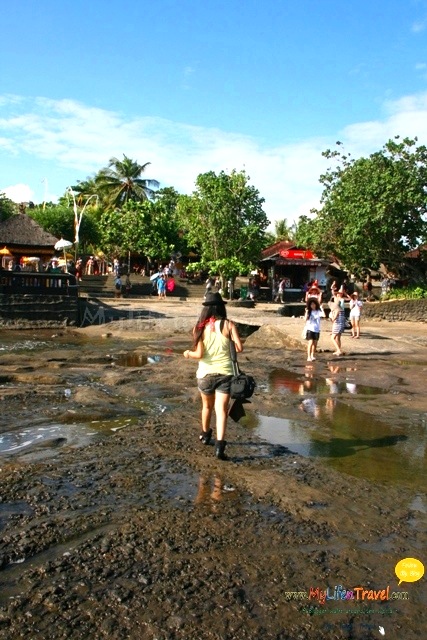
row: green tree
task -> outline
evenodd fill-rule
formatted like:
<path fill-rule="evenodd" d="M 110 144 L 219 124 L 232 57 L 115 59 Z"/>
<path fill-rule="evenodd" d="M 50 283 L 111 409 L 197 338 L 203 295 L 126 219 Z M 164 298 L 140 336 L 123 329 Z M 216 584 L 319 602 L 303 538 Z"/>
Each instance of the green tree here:
<path fill-rule="evenodd" d="M 26 213 L 36 220 L 41 227 L 58 238 L 62 237 L 70 241 L 74 241 L 75 232 L 74 227 L 74 213 L 72 205 L 62 201 L 61 204 L 46 203 L 43 205 L 37 205 L 33 208 L 29 208 Z M 86 212 L 81 225 L 81 242 L 79 248 L 84 252 L 88 246 L 94 247 L 98 247 L 101 237 L 100 228 L 95 209 Z"/>
<path fill-rule="evenodd" d="M 296 240 L 299 245 L 310 246 L 317 254 L 333 256 L 348 270 L 358 275 L 364 267 L 374 269 L 383 263 L 389 271 L 398 273 L 405 253 L 418 245 L 427 234 L 427 147 L 416 145 L 417 139 L 413 140 L 406 138 L 401 141 L 397 138 L 386 143 L 381 151 L 371 154 L 368 158 L 352 159 L 344 152 L 327 150 L 322 155 L 337 162 L 336 166 L 327 170 L 319 179 L 324 187 L 321 210 L 314 209 L 315 218 L 301 217 L 296 232 Z"/>
<path fill-rule="evenodd" d="M 274 232 L 276 242 L 283 240 L 293 241 L 295 237 L 296 224 L 289 225 L 286 219 L 282 219 L 275 222 L 275 234 Z"/>
<path fill-rule="evenodd" d="M 71 186 L 60 200 L 60 202 L 64 199 L 68 204 L 70 197 L 70 188 L 74 196 L 78 207 L 83 207 L 91 196 L 97 196 L 97 186 L 95 177 L 89 177 L 85 180 L 81 181 L 77 181 L 77 185 Z"/>
<path fill-rule="evenodd" d="M 89 179 L 80 184 L 82 191 L 93 190 L 99 196 L 105 209 L 110 210 L 117 208 L 122 208 L 126 203 L 131 201 L 138 202 L 153 198 L 155 191 L 159 184 L 156 180 L 143 178 L 141 176 L 150 164 L 149 162 L 142 165 L 124 155 L 122 160 L 115 158 L 111 158 L 107 167 L 100 170 L 92 181 Z"/>
<path fill-rule="evenodd" d="M 222 171 L 217 175 L 213 171 L 198 175 L 196 182 L 196 189 L 191 196 L 181 196 L 178 205 L 179 217 L 189 245 L 197 249 L 201 257 L 200 265 L 215 273 L 219 273 L 222 279 L 229 278 L 234 279 L 238 274 L 247 272 L 250 267 L 258 262 L 260 252 L 264 245 L 264 232 L 269 223 L 262 206 L 264 201 L 255 187 L 249 184 L 249 178 L 244 171 L 238 172 L 234 170 L 229 175 Z"/>
<path fill-rule="evenodd" d="M 15 203 L 11 200 L 3 193 L 0 192 L 0 222 L 4 221 L 13 215 L 17 212 L 17 207 Z"/>
<path fill-rule="evenodd" d="M 178 237 L 177 226 L 167 207 L 163 209 L 160 205 L 161 197 L 158 202 L 154 203 L 150 201 L 138 202 L 129 201 L 121 210 L 107 210 L 101 215 L 102 239 L 102 246 L 106 252 L 123 255 L 129 251 L 139 253 L 152 259 L 166 259 L 176 250 L 176 242 Z"/>
<path fill-rule="evenodd" d="M 184 254 L 188 253 L 188 247 L 185 235 L 181 227 L 181 223 L 178 211 L 178 204 L 182 196 L 172 187 L 166 187 L 156 191 L 152 204 L 153 217 L 152 224 L 156 227 L 156 231 L 163 235 L 168 247 L 173 247 L 173 251 Z M 168 255 L 162 256 L 158 255 L 154 257 L 168 257 Z"/>

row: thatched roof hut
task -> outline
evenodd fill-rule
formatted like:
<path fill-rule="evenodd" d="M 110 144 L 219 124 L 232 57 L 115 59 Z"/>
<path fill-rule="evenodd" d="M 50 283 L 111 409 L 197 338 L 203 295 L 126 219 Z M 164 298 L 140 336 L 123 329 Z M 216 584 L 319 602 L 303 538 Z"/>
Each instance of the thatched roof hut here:
<path fill-rule="evenodd" d="M 18 261 L 25 256 L 36 256 L 43 260 L 49 259 L 54 252 L 54 246 L 59 239 L 45 231 L 36 221 L 26 214 L 17 214 L 0 223 L 0 246 L 5 246 L 11 253 L 14 258 Z"/>

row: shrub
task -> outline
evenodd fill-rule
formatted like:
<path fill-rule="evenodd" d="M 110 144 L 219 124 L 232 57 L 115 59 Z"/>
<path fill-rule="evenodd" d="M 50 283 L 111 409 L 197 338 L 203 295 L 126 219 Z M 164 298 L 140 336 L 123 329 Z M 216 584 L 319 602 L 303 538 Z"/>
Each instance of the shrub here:
<path fill-rule="evenodd" d="M 420 299 L 427 298 L 427 289 L 419 286 L 411 288 L 399 288 L 393 289 L 383 296 L 382 297 L 383 300 L 400 299 Z"/>

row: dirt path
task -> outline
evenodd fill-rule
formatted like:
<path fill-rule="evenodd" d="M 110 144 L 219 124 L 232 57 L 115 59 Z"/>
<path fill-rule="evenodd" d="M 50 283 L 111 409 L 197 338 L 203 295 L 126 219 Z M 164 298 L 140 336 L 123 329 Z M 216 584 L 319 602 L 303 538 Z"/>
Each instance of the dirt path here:
<path fill-rule="evenodd" d="M 76 424 L 88 424 L 88 445 L 76 446 L 64 436 L 34 445 L 20 455 L 1 457 L 0 638 L 196 640 L 378 638 L 380 625 L 387 637 L 410 640 L 424 636 L 426 596 L 425 579 L 399 585 L 393 569 L 400 558 L 415 557 L 426 562 L 426 498 L 415 482 L 393 478 L 376 481 L 352 472 L 352 457 L 346 449 L 347 473 L 327 465 L 318 457 L 303 457 L 292 452 L 292 447 L 260 441 L 248 422 L 229 424 L 229 462 L 217 462 L 212 449 L 198 444 L 199 402 L 194 382 L 195 365 L 180 357 L 198 310 L 188 304 L 126 302 L 133 318 L 77 331 L 77 338 L 59 334 L 31 352 L 5 351 L 2 356 L 2 427 L 42 428 L 56 423 L 69 430 Z M 304 421 L 308 430 L 317 428 L 312 416 L 301 411 L 301 397 L 294 393 L 279 393 L 272 382 L 271 371 L 287 370 L 307 381 L 332 377 L 338 383 L 351 373 L 356 384 L 372 385 L 379 392 L 365 397 L 343 393 L 340 403 L 379 425 L 393 425 L 397 437 L 404 437 L 408 416 L 418 419 L 426 412 L 424 380 L 427 363 L 424 327 L 373 323 L 364 327 L 365 335 L 338 364 L 326 350 L 307 368 L 300 340 L 301 320 L 281 318 L 258 306 L 255 310 L 231 308 L 229 315 L 239 322 L 263 327 L 247 339 L 240 363 L 257 378 L 258 389 L 247 413 Z M 374 432 L 371 442 L 365 442 L 373 468 L 387 447 Z M 352 590 L 355 599 L 318 601 L 329 586 L 329 597 Z M 401 597 L 397 600 L 370 600 L 387 588 Z M 331 397 L 322 391 L 321 401 Z"/>

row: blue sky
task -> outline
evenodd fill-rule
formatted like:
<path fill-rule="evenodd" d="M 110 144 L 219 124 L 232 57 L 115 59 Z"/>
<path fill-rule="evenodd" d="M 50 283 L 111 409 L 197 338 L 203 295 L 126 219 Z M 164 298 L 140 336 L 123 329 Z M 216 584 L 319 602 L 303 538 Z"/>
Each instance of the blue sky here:
<path fill-rule="evenodd" d="M 320 153 L 340 139 L 355 157 L 377 151 L 393 135 L 416 136 L 427 145 L 427 0 L 362 0 L 347 3 L 340 0 L 191 0 L 123 1 L 111 4 L 95 0 L 80 1 L 17 0 L 2 10 L 0 55 L 0 189 L 17 201 L 55 199 L 71 184 L 92 174 L 107 164 L 110 157 L 125 154 L 142 163 L 151 162 L 147 176 L 190 194 L 199 172 L 245 169 L 265 200 L 265 210 L 272 221 L 284 218 L 291 222 L 318 204 L 321 190 L 318 178 L 328 165 Z"/>

